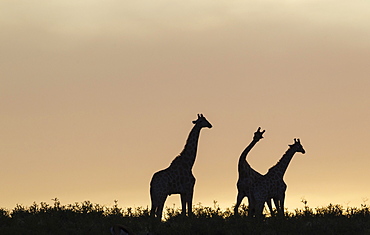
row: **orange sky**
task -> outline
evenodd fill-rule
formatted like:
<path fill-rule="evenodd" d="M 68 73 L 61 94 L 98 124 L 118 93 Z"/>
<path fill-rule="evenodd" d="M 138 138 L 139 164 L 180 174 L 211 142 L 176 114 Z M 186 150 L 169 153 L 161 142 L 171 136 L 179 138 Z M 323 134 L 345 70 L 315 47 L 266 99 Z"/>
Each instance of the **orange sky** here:
<path fill-rule="evenodd" d="M 150 205 L 149 183 L 153 173 L 168 166 L 182 149 L 197 113 L 203 113 L 213 125 L 212 129 L 202 130 L 197 158 L 193 171 L 196 179 L 194 202 L 211 206 L 216 199 L 222 207 L 230 207 L 235 203 L 238 157 L 251 140 L 258 126 L 266 129 L 265 138 L 258 143 L 248 156 L 251 166 L 263 174 L 277 162 L 296 137 L 300 138 L 307 154 L 295 154 L 285 176 L 287 186 L 286 207 L 291 210 L 303 206 L 300 199 L 305 198 L 311 207 L 324 206 L 332 202 L 356 207 L 370 196 L 368 184 L 370 159 L 368 154 L 370 103 L 370 30 L 369 1 L 271 1 L 187 1 L 180 3 L 165 0 L 159 1 L 39 1 L 0 1 L 0 161 L 0 207 L 12 208 L 17 204 L 29 205 L 35 201 L 52 203 L 51 199 L 57 197 L 63 204 L 87 201 L 111 206 L 116 199 L 122 207 Z M 166 203 L 180 205 L 179 196 L 171 196 Z"/>

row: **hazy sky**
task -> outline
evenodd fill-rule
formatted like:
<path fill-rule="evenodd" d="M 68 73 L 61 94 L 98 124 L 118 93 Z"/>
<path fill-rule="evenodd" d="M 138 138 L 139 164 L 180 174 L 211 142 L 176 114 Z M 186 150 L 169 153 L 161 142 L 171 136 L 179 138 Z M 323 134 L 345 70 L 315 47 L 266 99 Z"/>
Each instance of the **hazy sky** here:
<path fill-rule="evenodd" d="M 369 180 L 370 100 L 370 2 L 363 0 L 343 1 L 287 0 L 167 1 L 91 0 L 15 1 L 5 0 L 0 3 L 0 207 L 12 208 L 17 204 L 29 205 L 35 201 L 52 203 L 51 199 L 57 197 L 64 204 L 87 200 L 110 206 L 116 199 L 122 207 L 150 205 L 149 182 L 154 172 L 166 168 L 182 150 L 197 113 L 203 113 L 214 128 L 202 130 L 197 158 L 193 170 L 196 180 L 194 202 L 211 206 L 216 199 L 222 207 L 232 207 L 236 200 L 237 162 L 240 154 L 252 139 L 253 134 L 259 126 L 266 130 L 264 137 L 247 156 L 252 167 L 263 174 L 278 161 L 296 137 L 300 138 L 307 154 L 296 154 L 285 175 L 287 186 L 286 206 L 291 210 L 303 206 L 300 199 L 305 198 L 311 207 L 325 206 L 332 202 L 357 207 L 370 196 Z M 170 196 L 166 206 L 180 206 L 179 196 Z"/>

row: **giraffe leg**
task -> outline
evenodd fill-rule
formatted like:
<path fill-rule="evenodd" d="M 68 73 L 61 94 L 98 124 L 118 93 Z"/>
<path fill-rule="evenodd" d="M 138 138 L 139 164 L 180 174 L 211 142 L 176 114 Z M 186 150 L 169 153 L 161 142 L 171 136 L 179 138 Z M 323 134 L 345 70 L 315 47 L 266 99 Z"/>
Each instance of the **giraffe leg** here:
<path fill-rule="evenodd" d="M 279 215 L 280 212 L 281 203 L 280 205 L 280 199 L 276 197 L 273 198 L 273 199 L 276 209 L 276 210 Z"/>
<path fill-rule="evenodd" d="M 274 203 L 276 207 L 277 213 L 279 215 L 281 215 L 282 214 L 284 209 L 283 210 L 284 206 L 282 202 L 282 197 L 280 196 L 276 198 L 274 198 Z"/>
<path fill-rule="evenodd" d="M 152 203 L 150 214 L 151 217 L 157 217 L 160 219 L 161 219 L 162 213 L 163 208 L 165 200 L 166 200 L 166 195 L 162 195 L 162 193 L 159 193 L 151 190 L 151 205 Z"/>
<path fill-rule="evenodd" d="M 285 192 L 282 196 L 282 198 L 280 200 L 280 207 L 281 205 L 280 212 L 283 217 L 284 215 L 284 206 L 285 196 Z"/>
<path fill-rule="evenodd" d="M 266 201 L 266 205 L 267 204 L 270 211 L 271 216 L 275 215 L 274 214 L 273 208 L 272 207 L 272 203 L 271 199 L 269 199 Z"/>
<path fill-rule="evenodd" d="M 154 174 L 150 183 L 150 189 L 151 207 L 150 216 L 153 217 L 158 217 L 158 212 L 161 202 L 166 200 L 166 195 L 163 194 L 163 186 L 161 183 L 163 177 L 162 176 L 163 174 L 159 172 L 158 172 Z"/>
<path fill-rule="evenodd" d="M 248 216 L 251 217 L 256 216 L 257 202 L 254 198 L 255 197 L 252 196 L 248 197 Z"/>
<path fill-rule="evenodd" d="M 162 217 L 162 214 L 166 198 L 167 197 L 163 198 L 162 199 L 157 208 L 156 212 L 156 216 L 160 221 Z"/>
<path fill-rule="evenodd" d="M 257 201 L 255 204 L 255 213 L 256 217 L 260 218 L 261 217 L 263 216 L 263 212 L 264 206 L 265 201 Z"/>
<path fill-rule="evenodd" d="M 255 215 L 256 211 L 256 201 L 252 198 L 254 197 L 250 196 L 246 198 L 248 198 L 248 215 L 249 217 L 253 217 Z"/>
<path fill-rule="evenodd" d="M 187 202 L 186 198 L 186 194 L 180 194 L 181 200 L 182 210 L 181 214 L 184 216 L 186 216 L 186 206 Z"/>
<path fill-rule="evenodd" d="M 151 211 L 150 210 L 150 215 L 151 217 L 155 217 L 156 213 L 157 207 L 152 204 Z"/>
<path fill-rule="evenodd" d="M 188 216 L 191 217 L 192 217 L 193 213 L 192 215 L 192 205 L 193 195 L 193 191 L 188 197 L 187 204 L 188 212 Z"/>
<path fill-rule="evenodd" d="M 156 217 L 156 213 L 158 208 L 157 200 L 158 201 L 155 197 L 153 191 L 152 193 L 152 189 L 150 193 L 151 199 L 151 207 L 150 216 L 152 217 Z"/>
<path fill-rule="evenodd" d="M 163 209 L 167 196 L 168 195 L 164 195 L 152 194 L 151 196 L 152 206 L 150 214 L 151 217 L 155 217 L 160 220 L 161 220 L 162 216 L 162 213 Z"/>
<path fill-rule="evenodd" d="M 187 216 L 185 215 L 192 216 L 192 201 L 193 193 L 183 193 L 185 194 L 181 194 L 182 211 L 182 215 Z"/>
<path fill-rule="evenodd" d="M 234 215 L 239 215 L 238 210 L 239 207 L 244 197 L 244 195 L 242 193 L 238 192 L 237 199 L 234 209 Z M 250 203 L 249 204 L 250 206 Z"/>

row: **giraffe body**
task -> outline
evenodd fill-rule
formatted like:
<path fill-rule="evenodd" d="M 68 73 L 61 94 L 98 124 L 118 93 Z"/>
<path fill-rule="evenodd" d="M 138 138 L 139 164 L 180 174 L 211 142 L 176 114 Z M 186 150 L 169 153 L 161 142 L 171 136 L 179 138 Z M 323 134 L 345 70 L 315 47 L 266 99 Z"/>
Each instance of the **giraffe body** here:
<path fill-rule="evenodd" d="M 212 126 L 203 115 L 198 115 L 198 119 L 192 122 L 195 124 L 190 133 L 183 151 L 172 162 L 168 168 L 157 172 L 153 176 L 150 185 L 150 193 L 152 205 L 151 212 L 151 216 L 154 217 L 161 218 L 163 209 L 167 196 L 174 194 L 180 194 L 182 207 L 182 214 L 186 215 L 186 210 L 188 215 L 191 215 L 192 211 L 192 201 L 195 182 L 195 178 L 192 172 L 192 168 L 194 164 L 196 156 L 199 137 L 201 129 L 205 127 L 211 128 Z"/>
<path fill-rule="evenodd" d="M 283 156 L 275 166 L 271 167 L 267 173 L 263 176 L 253 183 L 252 190 L 253 191 L 252 195 L 256 210 L 256 215 L 258 216 L 262 215 L 263 207 L 264 203 L 267 199 L 272 198 L 279 214 L 284 215 L 284 207 L 285 193 L 287 186 L 283 179 L 285 173 L 290 162 L 292 158 L 296 152 L 305 153 L 305 151 L 299 140 L 294 139 L 294 144 L 290 145 L 288 149 Z"/>

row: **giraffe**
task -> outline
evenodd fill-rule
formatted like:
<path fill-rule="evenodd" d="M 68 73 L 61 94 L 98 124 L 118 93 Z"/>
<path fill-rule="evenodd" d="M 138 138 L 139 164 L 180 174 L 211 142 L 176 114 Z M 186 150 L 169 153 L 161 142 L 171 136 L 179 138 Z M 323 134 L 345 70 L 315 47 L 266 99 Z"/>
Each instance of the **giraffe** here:
<path fill-rule="evenodd" d="M 285 193 L 287 186 L 283 179 L 284 175 L 291 160 L 296 152 L 301 152 L 299 153 L 305 154 L 305 150 L 301 144 L 299 139 L 294 139 L 294 142 L 291 146 L 290 144 L 288 149 L 282 157 L 277 164 L 270 168 L 267 173 L 256 181 L 254 183 L 252 187 L 253 192 L 252 196 L 255 204 L 256 212 L 257 217 L 262 215 L 264 203 L 268 198 L 273 198 L 276 207 L 279 214 L 284 215 L 284 207 Z"/>
<path fill-rule="evenodd" d="M 251 195 L 251 187 L 254 181 L 263 176 L 252 168 L 247 161 L 246 158 L 248 154 L 258 141 L 263 138 L 263 134 L 265 130 L 261 131 L 261 127 L 260 126 L 254 134 L 253 138 L 251 142 L 244 150 L 241 154 L 239 158 L 238 165 L 238 173 L 239 175 L 237 183 L 237 187 L 238 191 L 236 204 L 234 208 L 234 215 L 238 215 L 238 209 L 244 197 L 248 197 L 249 210 L 248 214 L 249 216 L 253 214 L 254 207 L 251 203 L 250 197 Z M 271 200 L 266 201 L 272 214 L 272 209 Z"/>
<path fill-rule="evenodd" d="M 163 170 L 156 172 L 153 176 L 150 183 L 150 193 L 152 206 L 150 213 L 152 217 L 156 217 L 160 220 L 162 216 L 162 213 L 165 201 L 168 195 L 175 194 L 180 194 L 182 209 L 182 214 L 191 216 L 192 212 L 192 202 L 195 179 L 192 172 L 192 168 L 194 164 L 197 152 L 197 147 L 201 129 L 205 127 L 212 128 L 212 126 L 202 114 L 198 115 L 197 120 L 193 121 L 194 126 L 190 132 L 184 148 L 180 154 L 173 160 L 169 167 Z M 185 212 L 187 207 L 187 213 Z"/>

